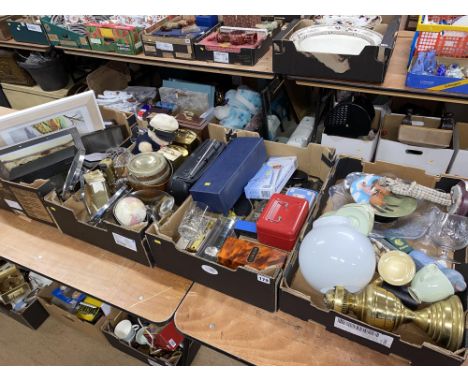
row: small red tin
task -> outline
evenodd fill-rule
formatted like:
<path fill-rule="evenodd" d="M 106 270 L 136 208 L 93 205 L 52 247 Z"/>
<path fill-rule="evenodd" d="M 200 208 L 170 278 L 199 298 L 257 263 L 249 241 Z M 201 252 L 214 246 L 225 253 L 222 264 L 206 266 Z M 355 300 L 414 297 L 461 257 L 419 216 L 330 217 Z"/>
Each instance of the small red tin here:
<path fill-rule="evenodd" d="M 292 250 L 302 227 L 307 217 L 309 210 L 309 205 L 307 201 L 303 199 L 282 194 L 274 194 L 269 201 L 264 209 L 257 222 L 257 237 L 260 242 L 274 247 L 289 251 Z"/>

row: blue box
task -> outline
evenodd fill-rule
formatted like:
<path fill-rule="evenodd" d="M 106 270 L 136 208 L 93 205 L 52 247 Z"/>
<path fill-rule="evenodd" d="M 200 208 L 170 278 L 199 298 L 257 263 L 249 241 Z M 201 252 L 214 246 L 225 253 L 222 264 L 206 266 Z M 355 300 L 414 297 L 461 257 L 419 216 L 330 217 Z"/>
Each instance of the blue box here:
<path fill-rule="evenodd" d="M 194 185 L 190 190 L 193 200 L 207 204 L 212 211 L 227 214 L 242 194 L 244 190 L 244 187 L 263 165 L 267 158 L 266 148 L 262 138 L 250 137 L 239 137 L 231 141 L 217 159 Z"/>
<path fill-rule="evenodd" d="M 468 94 L 468 79 L 460 79 L 441 76 L 431 75 L 414 74 L 410 72 L 416 51 L 416 46 L 419 33 L 416 31 L 411 47 L 407 69 L 406 86 L 412 88 L 424 89 L 426 90 L 444 92 L 451 92 Z M 460 62 L 460 59 L 453 58 L 453 62 Z M 468 58 L 464 60 L 468 65 Z M 451 60 L 452 58 L 447 57 L 446 60 Z M 467 66 L 462 64 L 461 66 Z"/>
<path fill-rule="evenodd" d="M 216 15 L 198 15 L 194 18 L 196 19 L 196 24 L 197 26 L 201 26 L 211 28 L 218 24 L 218 16 Z"/>

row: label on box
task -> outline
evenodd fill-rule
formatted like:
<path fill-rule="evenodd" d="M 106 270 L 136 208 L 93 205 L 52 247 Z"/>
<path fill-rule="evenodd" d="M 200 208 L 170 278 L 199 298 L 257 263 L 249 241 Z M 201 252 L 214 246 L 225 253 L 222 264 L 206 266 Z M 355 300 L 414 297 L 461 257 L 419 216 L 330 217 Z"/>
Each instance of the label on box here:
<path fill-rule="evenodd" d="M 90 38 L 90 42 L 94 44 L 97 44 L 101 45 L 101 40 L 97 38 Z"/>
<path fill-rule="evenodd" d="M 424 126 L 424 122 L 422 121 L 412 121 L 412 126 Z"/>
<path fill-rule="evenodd" d="M 160 50 L 167 51 L 174 51 L 173 44 L 169 43 L 160 42 L 156 42 L 156 48 Z"/>
<path fill-rule="evenodd" d="M 258 281 L 266 284 L 270 284 L 270 278 L 266 276 L 259 274 L 257 274 L 257 279 Z"/>
<path fill-rule="evenodd" d="M 185 43 L 187 44 L 190 44 L 191 42 L 191 40 L 189 39 L 185 39 Z"/>
<path fill-rule="evenodd" d="M 15 209 L 19 210 L 23 210 L 23 209 L 20 204 L 15 201 L 7 199 L 4 199 L 4 200 L 9 207 Z"/>
<path fill-rule="evenodd" d="M 34 24 L 26 23 L 26 26 L 28 30 L 35 32 L 42 32 L 42 29 L 40 25 Z"/>
<path fill-rule="evenodd" d="M 345 331 L 369 340 L 375 342 L 388 348 L 391 348 L 393 341 L 392 337 L 379 332 L 357 324 L 339 317 L 335 317 L 334 326 Z"/>
<path fill-rule="evenodd" d="M 112 234 L 116 243 L 117 244 L 127 248 L 131 250 L 136 252 L 137 251 L 136 242 L 133 240 L 116 233 L 113 232 Z"/>
<path fill-rule="evenodd" d="M 215 62 L 228 64 L 229 62 L 229 53 L 225 52 L 214 51 L 213 54 L 214 63 Z"/>
<path fill-rule="evenodd" d="M 218 271 L 214 268 L 210 266 L 205 264 L 206 265 L 202 265 L 201 268 L 206 272 L 213 275 L 218 275 Z"/>

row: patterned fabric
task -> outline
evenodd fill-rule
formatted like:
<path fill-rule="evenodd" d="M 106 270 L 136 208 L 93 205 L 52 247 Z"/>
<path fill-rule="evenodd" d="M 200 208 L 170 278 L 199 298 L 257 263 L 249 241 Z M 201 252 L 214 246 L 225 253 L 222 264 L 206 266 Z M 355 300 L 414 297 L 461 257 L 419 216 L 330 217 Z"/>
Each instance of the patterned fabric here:
<path fill-rule="evenodd" d="M 385 177 L 381 177 L 379 181 L 380 185 L 384 186 L 389 188 L 391 192 L 397 195 L 408 196 L 420 200 L 424 200 L 428 201 L 444 206 L 450 206 L 452 203 L 452 199 L 450 194 L 433 189 L 419 184 L 415 182 L 409 184 L 399 179 L 394 179 Z"/>

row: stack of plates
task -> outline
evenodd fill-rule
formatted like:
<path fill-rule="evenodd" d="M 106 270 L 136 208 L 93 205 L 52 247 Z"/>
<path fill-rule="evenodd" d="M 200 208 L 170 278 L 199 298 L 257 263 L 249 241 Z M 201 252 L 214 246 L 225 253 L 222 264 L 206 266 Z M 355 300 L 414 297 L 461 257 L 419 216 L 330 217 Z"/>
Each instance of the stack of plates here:
<path fill-rule="evenodd" d="M 373 228 L 374 222 L 374 212 L 371 206 L 367 204 L 350 203 L 345 205 L 336 211 L 329 212 L 322 215 L 321 217 L 336 216 L 343 217 L 347 219 L 349 224 L 358 231 L 365 235 L 369 235 Z"/>
<path fill-rule="evenodd" d="M 142 153 L 135 156 L 131 159 L 127 166 L 129 174 L 128 181 L 134 189 L 147 189 L 149 188 L 164 189 L 171 175 L 171 166 L 165 157 L 161 154 L 154 152 L 147 153 Z"/>

